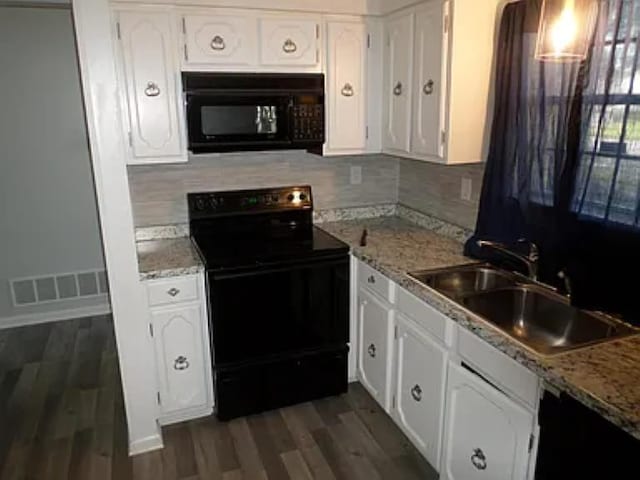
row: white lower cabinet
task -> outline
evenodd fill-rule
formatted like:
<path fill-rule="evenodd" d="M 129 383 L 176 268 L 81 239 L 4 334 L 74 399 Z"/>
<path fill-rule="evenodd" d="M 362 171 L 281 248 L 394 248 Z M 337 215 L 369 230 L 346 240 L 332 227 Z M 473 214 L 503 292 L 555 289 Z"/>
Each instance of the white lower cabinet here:
<path fill-rule="evenodd" d="M 386 411 L 390 411 L 390 395 L 393 331 L 393 311 L 391 307 L 361 287 L 358 294 L 358 303 L 359 327 L 358 336 L 359 340 L 358 357 L 358 376 L 362 384 Z"/>
<path fill-rule="evenodd" d="M 447 402 L 444 438 L 444 446 L 441 476 L 442 480 L 522 480 L 527 478 L 527 474 L 535 416 L 533 412 L 521 406 L 475 374 L 458 364 L 450 362 L 448 374 Z"/>
<path fill-rule="evenodd" d="M 396 318 L 397 325 L 395 385 L 395 406 L 392 415 L 400 427 L 429 462 L 437 471 L 439 463 L 446 375 L 448 352 L 446 348 L 427 334 L 404 315 L 397 313 Z"/>
<path fill-rule="evenodd" d="M 207 312 L 204 301 L 203 276 L 199 276 L 149 281 L 146 286 L 150 299 L 157 297 L 157 291 L 165 290 L 177 300 L 171 304 L 166 304 L 159 307 L 152 304 L 150 332 L 154 343 L 156 362 L 156 371 L 158 390 L 159 422 L 164 425 L 209 415 L 213 408 L 213 399 Z M 198 284 L 198 298 L 194 301 L 180 302 L 180 294 L 185 285 Z"/>
<path fill-rule="evenodd" d="M 444 480 L 532 480 L 535 463 L 539 393 L 539 379 L 530 371 L 467 330 L 457 326 L 451 319 L 363 262 L 355 261 L 357 280 L 352 284 L 357 292 L 357 377 L 363 385 L 391 416 L 398 426 Z"/>

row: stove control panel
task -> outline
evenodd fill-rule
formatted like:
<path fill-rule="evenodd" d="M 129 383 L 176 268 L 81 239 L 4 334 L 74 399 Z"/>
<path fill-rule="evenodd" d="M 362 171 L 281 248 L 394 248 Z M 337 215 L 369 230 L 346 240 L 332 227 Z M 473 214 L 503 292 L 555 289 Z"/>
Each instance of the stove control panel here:
<path fill-rule="evenodd" d="M 257 213 L 283 210 L 309 210 L 313 208 L 311 187 L 306 185 L 301 187 L 285 187 L 269 189 L 250 190 L 219 192 L 212 192 L 192 193 L 188 194 L 188 201 L 189 215 L 191 219 L 211 216 L 249 213 Z"/>

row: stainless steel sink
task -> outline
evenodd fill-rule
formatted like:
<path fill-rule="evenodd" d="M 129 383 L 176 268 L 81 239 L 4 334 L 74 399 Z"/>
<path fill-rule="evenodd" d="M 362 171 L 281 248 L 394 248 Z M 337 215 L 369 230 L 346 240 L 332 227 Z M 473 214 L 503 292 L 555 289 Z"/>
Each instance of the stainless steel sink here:
<path fill-rule="evenodd" d="M 622 323 L 601 315 L 573 308 L 563 297 L 534 286 L 518 286 L 490 291 L 479 294 L 472 294 L 461 298 L 460 303 L 469 310 L 484 318 L 512 337 L 522 342 L 541 354 L 548 355 L 635 333 L 633 329 Z"/>
<path fill-rule="evenodd" d="M 410 275 L 421 283 L 430 287 L 450 298 L 455 299 L 463 295 L 518 285 L 519 277 L 502 270 L 486 265 L 469 265 L 444 269 L 410 273 Z"/>
<path fill-rule="evenodd" d="M 468 310 L 495 326 L 509 336 L 542 355 L 551 355 L 618 338 L 639 333 L 640 331 L 603 314 L 581 310 L 571 306 L 567 298 L 537 284 L 532 283 L 526 278 L 484 265 L 469 265 L 448 269 L 420 272 L 410 274 L 413 278 L 452 299 Z"/>

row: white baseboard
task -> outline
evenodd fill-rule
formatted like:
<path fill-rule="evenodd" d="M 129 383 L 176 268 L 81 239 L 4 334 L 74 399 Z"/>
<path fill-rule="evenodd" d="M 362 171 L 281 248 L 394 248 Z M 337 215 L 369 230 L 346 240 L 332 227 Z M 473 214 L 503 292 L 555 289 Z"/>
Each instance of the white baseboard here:
<path fill-rule="evenodd" d="M 129 446 L 129 455 L 133 456 L 161 449 L 165 448 L 164 447 L 163 441 L 161 433 L 134 441 L 130 441 Z"/>
<path fill-rule="evenodd" d="M 88 307 L 84 307 L 41 313 L 20 315 L 0 318 L 0 329 L 4 329 L 53 322 L 101 315 L 105 315 L 111 313 L 111 309 L 110 305 L 107 301 L 106 303 Z"/>

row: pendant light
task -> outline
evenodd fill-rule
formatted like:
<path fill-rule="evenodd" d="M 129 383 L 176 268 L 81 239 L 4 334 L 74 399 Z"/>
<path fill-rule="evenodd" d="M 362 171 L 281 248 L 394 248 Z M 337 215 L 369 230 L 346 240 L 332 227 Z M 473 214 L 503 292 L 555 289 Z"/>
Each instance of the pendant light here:
<path fill-rule="evenodd" d="M 539 60 L 561 62 L 577 62 L 586 59 L 596 19 L 598 7 L 598 0 L 543 0 L 535 57 Z"/>

